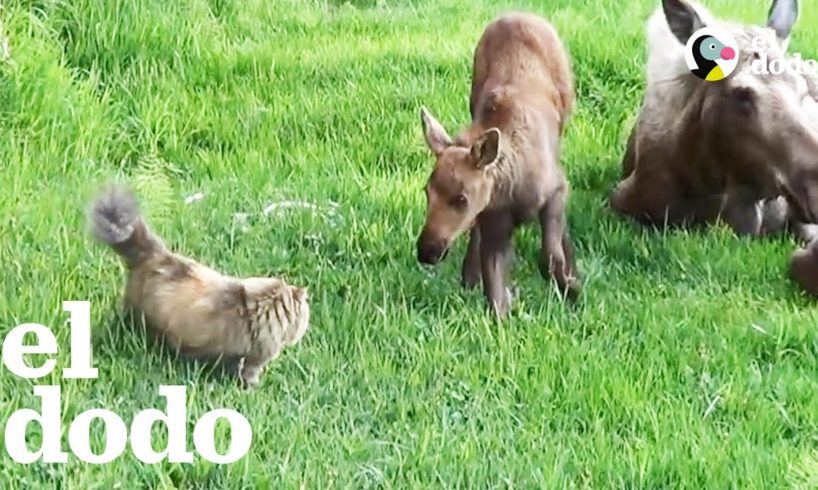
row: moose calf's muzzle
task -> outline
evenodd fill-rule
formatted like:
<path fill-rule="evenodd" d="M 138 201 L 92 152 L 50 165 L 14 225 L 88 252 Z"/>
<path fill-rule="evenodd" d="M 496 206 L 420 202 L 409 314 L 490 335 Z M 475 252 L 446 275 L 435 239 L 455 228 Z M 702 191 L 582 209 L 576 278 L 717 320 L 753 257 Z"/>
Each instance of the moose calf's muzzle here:
<path fill-rule="evenodd" d="M 427 238 L 425 233 L 419 237 L 417 244 L 417 259 L 421 264 L 434 265 L 440 262 L 448 254 L 448 247 L 445 241 L 443 240 L 431 238 Z"/>

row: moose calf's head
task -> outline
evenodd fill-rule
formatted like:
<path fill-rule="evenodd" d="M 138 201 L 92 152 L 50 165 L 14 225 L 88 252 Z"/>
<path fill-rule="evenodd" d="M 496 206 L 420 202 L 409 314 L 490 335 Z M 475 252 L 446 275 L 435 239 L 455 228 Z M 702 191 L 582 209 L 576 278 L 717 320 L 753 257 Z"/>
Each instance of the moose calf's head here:
<path fill-rule="evenodd" d="M 485 131 L 470 145 L 453 142 L 443 127 L 426 109 L 421 108 L 421 117 L 427 145 L 436 157 L 435 166 L 426 186 L 427 208 L 425 224 L 417 243 L 417 256 L 420 263 L 435 264 L 442 260 L 457 237 L 473 225 L 477 216 L 490 204 L 494 179 L 492 171 L 500 153 L 500 131 L 494 127 Z"/>
<path fill-rule="evenodd" d="M 694 7 L 683 0 L 663 0 L 663 11 L 672 35 L 684 46 L 701 28 L 714 27 L 734 37 L 738 48 L 737 53 L 712 36 L 693 41 L 693 54 L 700 68 L 718 70 L 713 60 L 739 58 L 733 74 L 715 82 L 700 80 L 687 73 L 674 81 L 686 91 L 690 127 L 682 129 L 697 137 L 694 144 L 700 146 L 701 160 L 715 163 L 738 183 L 750 186 L 769 197 L 784 193 L 808 222 L 818 221 L 818 106 L 815 99 L 816 76 L 800 58 L 787 55 L 788 38 L 798 15 L 797 0 L 774 0 L 765 26 L 751 26 L 711 20 L 703 9 Z M 651 49 L 659 48 L 657 39 L 651 39 Z"/>

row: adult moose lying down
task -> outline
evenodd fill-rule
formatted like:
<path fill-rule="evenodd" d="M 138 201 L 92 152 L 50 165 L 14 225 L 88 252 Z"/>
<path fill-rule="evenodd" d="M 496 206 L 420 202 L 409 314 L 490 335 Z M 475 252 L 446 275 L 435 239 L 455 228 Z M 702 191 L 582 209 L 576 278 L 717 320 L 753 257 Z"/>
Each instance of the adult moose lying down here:
<path fill-rule="evenodd" d="M 805 240 L 815 227 L 802 225 L 818 221 L 818 78 L 808 73 L 809 64 L 801 63 L 803 74 L 789 69 L 780 74 L 756 74 L 752 64 L 798 63 L 800 59 L 786 55 L 789 35 L 798 15 L 797 0 L 775 0 L 770 10 L 766 26 L 753 26 L 718 20 L 702 7 L 679 0 L 663 0 L 663 9 L 657 9 L 648 22 L 647 87 L 640 114 L 629 138 L 623 164 L 623 178 L 611 195 L 611 205 L 618 212 L 646 224 L 661 225 L 691 225 L 712 223 L 721 218 L 739 235 L 756 236 L 779 231 L 792 224 Z M 697 77 L 685 63 L 685 45 L 693 34 L 705 27 L 715 27 L 735 37 L 738 50 L 721 51 L 728 56 L 739 56 L 736 68 L 728 77 L 718 81 L 707 81 Z M 704 49 L 717 47 L 718 43 L 708 42 Z"/>

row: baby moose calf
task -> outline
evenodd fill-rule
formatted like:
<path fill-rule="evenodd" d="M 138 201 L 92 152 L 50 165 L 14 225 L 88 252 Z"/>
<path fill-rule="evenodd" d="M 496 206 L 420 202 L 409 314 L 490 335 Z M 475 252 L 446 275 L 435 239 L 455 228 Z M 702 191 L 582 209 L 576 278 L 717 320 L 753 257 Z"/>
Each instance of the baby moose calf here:
<path fill-rule="evenodd" d="M 423 107 L 421 113 L 427 145 L 436 157 L 436 164 L 426 187 L 427 205 L 426 221 L 417 243 L 418 261 L 425 264 L 436 264 L 445 257 L 451 245 L 461 233 L 470 229 L 470 239 L 462 270 L 463 286 L 473 287 L 482 279 L 484 291 L 490 307 L 500 316 L 505 316 L 511 305 L 511 295 L 506 283 L 514 227 L 538 217 L 542 230 L 542 245 L 539 264 L 543 277 L 555 279 L 561 293 L 574 297 L 580 288 L 565 216 L 569 187 L 559 163 L 560 145 L 564 127 L 575 105 L 574 83 L 568 55 L 554 28 L 542 18 L 530 14 L 512 13 L 498 18 L 487 27 L 475 50 L 470 105 L 472 124 L 453 140 L 437 120 Z"/>

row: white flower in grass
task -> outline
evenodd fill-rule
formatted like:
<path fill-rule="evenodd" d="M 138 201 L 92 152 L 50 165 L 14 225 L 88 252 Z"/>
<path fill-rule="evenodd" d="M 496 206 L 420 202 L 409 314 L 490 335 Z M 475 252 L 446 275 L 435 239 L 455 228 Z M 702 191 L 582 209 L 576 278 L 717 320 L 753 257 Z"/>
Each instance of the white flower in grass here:
<path fill-rule="evenodd" d="M 10 53 L 9 40 L 5 33 L 5 29 L 1 19 L 0 20 L 0 62 L 6 61 L 10 58 L 11 54 Z M 2 10 L 0 7 L 0 11 Z"/>
<path fill-rule="evenodd" d="M 191 195 L 185 198 L 184 202 L 186 203 L 184 204 L 191 204 L 200 200 L 204 199 L 204 195 L 201 191 Z"/>

